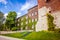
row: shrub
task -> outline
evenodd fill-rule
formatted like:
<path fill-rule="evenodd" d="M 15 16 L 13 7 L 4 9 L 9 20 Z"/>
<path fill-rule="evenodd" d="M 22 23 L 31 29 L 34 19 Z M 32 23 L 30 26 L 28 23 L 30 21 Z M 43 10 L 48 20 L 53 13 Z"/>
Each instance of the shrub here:
<path fill-rule="evenodd" d="M 19 29 L 16 27 L 14 27 L 10 30 L 15 31 Z"/>
<path fill-rule="evenodd" d="M 56 29 L 55 28 L 55 32 L 56 32 L 60 33 L 60 28 Z"/>

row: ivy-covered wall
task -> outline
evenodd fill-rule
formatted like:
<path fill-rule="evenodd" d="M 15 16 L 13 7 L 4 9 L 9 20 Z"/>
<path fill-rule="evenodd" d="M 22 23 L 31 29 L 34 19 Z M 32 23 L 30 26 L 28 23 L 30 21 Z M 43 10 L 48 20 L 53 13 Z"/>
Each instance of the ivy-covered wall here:
<path fill-rule="evenodd" d="M 37 22 L 36 20 L 35 22 L 35 18 L 33 22 L 32 23 L 32 19 L 28 17 L 26 20 L 26 15 L 23 16 L 18 19 L 19 21 L 18 22 L 19 26 L 18 26 L 20 30 L 22 27 L 22 30 L 31 30 L 35 30 L 35 26 Z M 27 25 L 26 23 L 27 21 Z M 22 23 L 23 23 L 23 24 L 22 25 Z M 27 26 L 27 29 L 26 28 Z M 33 27 L 33 28 L 32 29 L 32 27 Z"/>
<path fill-rule="evenodd" d="M 51 14 L 48 13 L 46 14 L 47 16 L 48 28 L 49 31 L 54 31 L 55 27 L 55 26 L 54 22 L 53 24 L 54 18 Z"/>

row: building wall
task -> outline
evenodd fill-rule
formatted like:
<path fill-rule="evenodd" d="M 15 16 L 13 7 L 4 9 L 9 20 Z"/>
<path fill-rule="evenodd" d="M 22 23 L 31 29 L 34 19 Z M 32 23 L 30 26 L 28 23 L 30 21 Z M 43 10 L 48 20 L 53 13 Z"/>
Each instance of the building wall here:
<path fill-rule="evenodd" d="M 54 28 L 60 28 L 60 11 L 55 11 L 54 13 L 53 11 L 51 15 L 54 17 L 54 24 L 57 26 Z"/>
<path fill-rule="evenodd" d="M 43 30 L 47 30 L 48 28 L 47 22 L 47 18 L 46 13 L 47 15 L 48 11 L 46 7 L 41 7 L 43 8 L 38 9 L 38 19 L 39 19 L 36 25 L 36 30 L 37 32 Z"/>
<path fill-rule="evenodd" d="M 54 23 L 56 24 L 56 28 L 60 28 L 60 23 L 59 25 L 60 21 L 58 20 L 60 20 L 59 16 L 60 18 L 59 14 L 60 16 L 59 12 L 60 14 L 60 0 L 47 0 L 49 1 L 45 0 L 44 1 L 42 0 L 38 0 L 38 17 L 39 15 L 38 19 L 39 19 L 36 26 L 36 31 L 47 30 L 48 29 L 47 22 L 47 17 L 46 16 L 42 16 L 44 15 L 50 12 L 51 12 L 52 16 L 54 16 Z M 41 20 L 41 18 L 42 18 L 42 19 Z"/>
<path fill-rule="evenodd" d="M 27 26 L 28 22 L 28 15 L 26 15 L 28 14 L 24 15 L 18 18 L 17 20 L 18 22 L 17 21 L 17 26 L 18 26 L 20 30 L 26 30 L 28 28 L 26 28 L 28 25 Z"/>
<path fill-rule="evenodd" d="M 32 21 L 28 23 L 32 26 L 30 27 L 35 30 L 35 27 L 38 20 L 38 5 L 37 5 L 32 8 L 28 10 L 28 14 L 29 20 Z"/>
<path fill-rule="evenodd" d="M 29 9 L 27 14 L 22 16 L 17 19 L 18 21 L 17 26 L 21 28 L 19 29 L 22 29 L 27 30 L 25 29 L 30 30 L 35 30 L 35 26 L 38 20 L 38 6 L 35 6 Z"/>
<path fill-rule="evenodd" d="M 55 11 L 60 10 L 60 0 L 38 0 L 38 7 L 39 9 L 45 6 L 48 8 L 50 7 L 51 9 L 51 11 Z M 58 7 L 58 8 L 57 9 L 57 7 Z"/>

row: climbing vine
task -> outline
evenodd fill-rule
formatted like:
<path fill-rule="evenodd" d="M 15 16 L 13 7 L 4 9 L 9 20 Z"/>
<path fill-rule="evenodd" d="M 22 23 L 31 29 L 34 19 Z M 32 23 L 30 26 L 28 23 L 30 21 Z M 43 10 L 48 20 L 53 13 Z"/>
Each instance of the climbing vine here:
<path fill-rule="evenodd" d="M 55 26 L 54 22 L 53 24 L 54 18 L 51 14 L 47 13 L 47 17 L 48 25 L 48 30 L 50 31 L 54 31 L 55 27 Z"/>

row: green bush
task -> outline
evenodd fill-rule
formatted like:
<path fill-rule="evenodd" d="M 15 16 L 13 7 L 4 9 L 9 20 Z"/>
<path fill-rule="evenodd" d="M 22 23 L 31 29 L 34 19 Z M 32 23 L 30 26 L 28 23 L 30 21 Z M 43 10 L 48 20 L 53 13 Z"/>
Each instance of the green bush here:
<path fill-rule="evenodd" d="M 55 28 L 55 32 L 56 32 L 60 33 L 60 28 L 56 29 Z"/>
<path fill-rule="evenodd" d="M 16 27 L 14 27 L 10 30 L 15 31 L 19 29 Z"/>

